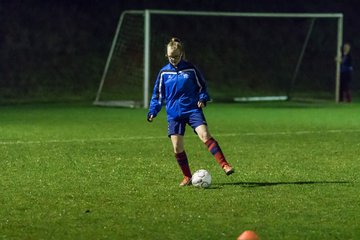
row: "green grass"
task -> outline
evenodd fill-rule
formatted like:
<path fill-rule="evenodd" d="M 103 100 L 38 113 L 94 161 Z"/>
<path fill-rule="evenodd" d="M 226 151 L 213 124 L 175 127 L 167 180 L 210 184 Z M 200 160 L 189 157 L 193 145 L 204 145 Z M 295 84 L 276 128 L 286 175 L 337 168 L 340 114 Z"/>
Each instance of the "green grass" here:
<path fill-rule="evenodd" d="M 138 109 L 99 108 L 88 105 L 63 105 L 57 104 L 0 106 L 0 239 L 235 239 L 246 229 L 255 230 L 261 239 L 360 239 L 360 186 L 359 182 L 360 162 L 360 104 L 347 105 L 291 103 L 217 104 L 212 103 L 205 111 L 212 135 L 217 139 L 229 161 L 238 170 L 231 176 L 225 176 L 213 158 L 189 127 L 187 131 L 185 143 L 192 171 L 205 167 L 212 174 L 213 184 L 210 189 L 199 189 L 192 187 L 178 188 L 182 177 L 173 155 L 171 144 L 167 137 L 167 128 L 164 110 L 151 125 L 145 121 L 146 110 Z"/>

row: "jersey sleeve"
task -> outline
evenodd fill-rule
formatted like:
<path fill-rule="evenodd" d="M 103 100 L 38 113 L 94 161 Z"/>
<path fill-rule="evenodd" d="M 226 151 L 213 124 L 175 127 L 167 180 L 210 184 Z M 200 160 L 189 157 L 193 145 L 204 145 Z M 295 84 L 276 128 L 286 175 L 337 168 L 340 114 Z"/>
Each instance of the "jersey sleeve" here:
<path fill-rule="evenodd" d="M 159 73 L 157 77 L 153 91 L 151 101 L 150 99 L 150 104 L 149 109 L 148 116 L 153 115 L 153 117 L 156 117 L 157 115 L 161 110 L 162 106 L 164 102 L 165 96 L 165 89 L 161 73 Z"/>
<path fill-rule="evenodd" d="M 195 67 L 196 75 L 197 75 L 197 79 L 199 86 L 199 101 L 201 101 L 205 103 L 210 100 L 210 97 L 207 91 L 207 84 L 205 80 L 205 79 L 200 71 Z"/>

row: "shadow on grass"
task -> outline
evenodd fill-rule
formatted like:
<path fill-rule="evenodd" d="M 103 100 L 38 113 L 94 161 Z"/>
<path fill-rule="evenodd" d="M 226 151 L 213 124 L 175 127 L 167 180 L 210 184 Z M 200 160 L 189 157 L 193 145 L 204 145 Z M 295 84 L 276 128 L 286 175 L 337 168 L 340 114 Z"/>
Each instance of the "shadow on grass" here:
<path fill-rule="evenodd" d="M 220 183 L 214 184 L 215 186 L 213 187 L 220 186 L 232 185 L 250 188 L 255 187 L 264 187 L 282 185 L 307 185 L 326 184 L 347 184 L 352 182 L 346 181 L 299 181 L 297 182 L 234 182 Z"/>

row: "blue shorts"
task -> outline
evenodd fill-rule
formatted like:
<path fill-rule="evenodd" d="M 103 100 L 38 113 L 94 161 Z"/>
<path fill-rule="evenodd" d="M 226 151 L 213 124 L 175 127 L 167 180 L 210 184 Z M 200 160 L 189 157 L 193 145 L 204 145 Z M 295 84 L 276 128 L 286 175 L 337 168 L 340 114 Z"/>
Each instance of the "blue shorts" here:
<path fill-rule="evenodd" d="M 180 135 L 184 136 L 186 124 L 190 125 L 196 134 L 195 130 L 198 126 L 203 125 L 207 125 L 207 123 L 204 114 L 201 112 L 195 112 L 188 116 L 180 119 L 174 120 L 168 120 L 168 136 L 175 135 Z"/>

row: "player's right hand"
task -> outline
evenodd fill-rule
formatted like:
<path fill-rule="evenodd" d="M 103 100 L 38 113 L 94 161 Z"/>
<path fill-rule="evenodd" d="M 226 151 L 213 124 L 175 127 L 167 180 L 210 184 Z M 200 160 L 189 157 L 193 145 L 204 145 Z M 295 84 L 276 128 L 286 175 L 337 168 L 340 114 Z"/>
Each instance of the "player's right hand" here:
<path fill-rule="evenodd" d="M 154 117 L 152 114 L 148 114 L 147 119 L 148 122 L 152 122 Z"/>

